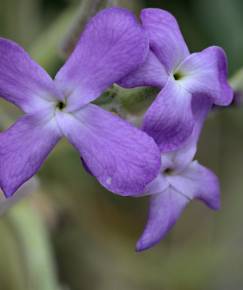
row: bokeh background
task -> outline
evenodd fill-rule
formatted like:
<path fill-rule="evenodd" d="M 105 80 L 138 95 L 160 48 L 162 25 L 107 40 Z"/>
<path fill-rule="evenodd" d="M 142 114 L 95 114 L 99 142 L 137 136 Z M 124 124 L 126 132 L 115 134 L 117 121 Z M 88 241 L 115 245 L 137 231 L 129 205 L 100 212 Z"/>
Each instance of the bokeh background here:
<path fill-rule="evenodd" d="M 243 164 L 243 110 L 239 105 L 231 108 L 216 110 L 209 116 L 201 137 L 197 158 L 204 165 L 214 170 L 221 180 L 222 192 L 222 209 L 216 213 L 212 212 L 203 205 L 195 201 L 190 204 L 174 228 L 160 244 L 148 251 L 139 254 L 134 251 L 135 243 L 142 231 L 146 220 L 147 210 L 147 198 L 134 199 L 118 197 L 106 191 L 82 168 L 78 154 L 66 141 L 62 141 L 55 149 L 42 168 L 34 185 L 29 189 L 30 193 L 0 217 L 0 290 L 7 290 L 206 290 L 236 290 L 243 289 Z M 76 38 L 87 19 L 103 6 L 118 5 L 132 9 L 138 14 L 142 7 L 161 7 L 173 13 L 177 18 L 191 51 L 198 51 L 210 45 L 221 45 L 226 51 L 229 58 L 229 70 L 231 79 L 243 65 L 243 1 L 239 0 L 131 0 L 112 1 L 44 0 L 0 0 L 0 35 L 17 41 L 53 76 L 71 50 Z M 12 106 L 1 100 L 0 113 L 0 125 L 2 130 L 12 124 L 20 113 Z M 243 81 L 239 77 L 236 88 L 240 91 Z"/>

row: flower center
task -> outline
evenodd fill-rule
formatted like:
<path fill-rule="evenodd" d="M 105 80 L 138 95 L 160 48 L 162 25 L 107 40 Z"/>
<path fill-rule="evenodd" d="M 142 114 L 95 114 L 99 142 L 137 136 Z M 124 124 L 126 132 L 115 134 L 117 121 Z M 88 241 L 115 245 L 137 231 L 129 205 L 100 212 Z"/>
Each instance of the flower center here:
<path fill-rule="evenodd" d="M 60 101 L 56 104 L 56 108 L 62 111 L 66 106 L 66 103 L 62 101 Z"/>
<path fill-rule="evenodd" d="M 173 75 L 174 79 L 177 80 L 181 80 L 184 76 L 181 72 L 175 72 Z"/>
<path fill-rule="evenodd" d="M 164 170 L 164 174 L 167 175 L 172 175 L 174 171 L 172 168 L 167 168 Z"/>

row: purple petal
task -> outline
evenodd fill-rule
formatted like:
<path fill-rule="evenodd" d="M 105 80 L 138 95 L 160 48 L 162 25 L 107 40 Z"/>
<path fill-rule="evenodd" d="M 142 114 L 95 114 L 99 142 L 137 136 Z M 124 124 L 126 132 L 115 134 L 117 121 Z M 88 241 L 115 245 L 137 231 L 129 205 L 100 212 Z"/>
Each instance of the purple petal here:
<path fill-rule="evenodd" d="M 54 101 L 61 98 L 61 97 L 55 87 L 54 83 L 47 73 L 36 63 L 28 55 L 20 46 L 13 42 L 0 37 L 0 96 L 8 101 L 13 103 L 19 107 L 25 112 L 30 113 L 52 105 L 49 101 Z"/>
<path fill-rule="evenodd" d="M 160 154 L 157 146 L 151 137 L 111 113 L 104 110 L 94 105 L 90 104 L 77 112 L 72 114 L 63 114 L 57 115 L 59 125 L 70 142 L 76 147 L 87 166 L 92 173 L 104 187 L 113 192 L 122 195 L 136 195 L 143 192 L 146 185 L 156 177 L 160 168 Z"/>
<path fill-rule="evenodd" d="M 185 90 L 172 79 L 170 79 L 166 85 L 162 90 L 150 107 L 146 113 L 144 119 L 143 126 L 143 130 L 153 137 L 162 152 L 165 152 L 175 150 L 181 146 L 190 135 L 192 132 L 195 120 L 192 112 L 191 101 L 191 94 Z"/>
<path fill-rule="evenodd" d="M 73 53 L 66 63 L 58 73 L 56 79 L 70 97 L 69 102 L 72 110 L 80 108 L 81 105 L 86 104 L 96 98 L 107 88 L 124 77 L 143 63 L 148 53 L 148 40 L 141 26 L 136 20 L 132 13 L 127 10 L 119 8 L 110 8 L 102 11 L 95 16 L 88 24 L 82 36 Z"/>
<path fill-rule="evenodd" d="M 202 166 L 196 161 L 193 161 L 180 175 L 170 176 L 169 179 L 170 184 L 180 192 L 186 196 L 190 199 L 196 198 L 202 200 L 206 205 L 215 210 L 219 209 L 220 205 L 220 191 L 219 182 L 217 176 L 212 172 L 206 168 Z"/>
<path fill-rule="evenodd" d="M 128 75 L 118 83 L 121 86 L 127 88 L 132 88 L 142 86 L 148 86 L 162 88 L 167 81 L 168 79 L 168 73 L 166 72 L 164 67 L 152 51 L 150 51 L 146 60 L 136 71 Z"/>
<path fill-rule="evenodd" d="M 137 243 L 136 248 L 137 251 L 142 251 L 147 249 L 158 243 L 167 233 L 174 225 L 184 209 L 190 200 L 169 186 L 165 191 L 161 192 L 160 194 L 152 195 L 150 201 L 149 217 L 144 231 L 142 235 Z"/>
<path fill-rule="evenodd" d="M 200 94 L 212 99 L 213 102 L 217 105 L 227 106 L 232 102 L 233 96 L 233 92 L 227 81 L 227 59 L 223 49 L 219 47 L 214 46 L 206 49 L 199 53 L 193 53 L 178 67 L 178 71 L 179 71 L 185 76 L 180 80 L 181 85 L 191 92 L 193 94 Z"/>
<path fill-rule="evenodd" d="M 159 9 L 150 8 L 148 9 L 144 9 L 141 14 L 141 18 L 143 26 L 148 34 L 150 42 L 150 46 L 153 51 L 167 70 L 168 73 L 172 72 L 189 54 L 189 52 L 182 35 L 176 20 L 169 12 Z"/>
<path fill-rule="evenodd" d="M 212 102 L 203 96 L 200 98 L 193 98 L 193 111 L 195 119 L 195 122 L 192 133 L 186 140 L 179 149 L 163 154 L 161 159 L 162 165 L 162 171 L 168 168 L 172 169 L 176 172 L 180 172 L 189 165 L 192 161 L 196 153 L 198 140 L 206 117 L 212 106 Z"/>
<path fill-rule="evenodd" d="M 7 130 L 0 134 L 0 185 L 6 197 L 10 197 L 21 185 L 35 174 L 39 169 L 49 153 L 51 151 L 58 141 L 60 136 L 60 132 L 57 127 L 55 121 L 51 119 L 52 115 L 48 114 L 45 110 L 44 112 L 32 115 L 26 115 L 21 118 L 12 126 Z"/>

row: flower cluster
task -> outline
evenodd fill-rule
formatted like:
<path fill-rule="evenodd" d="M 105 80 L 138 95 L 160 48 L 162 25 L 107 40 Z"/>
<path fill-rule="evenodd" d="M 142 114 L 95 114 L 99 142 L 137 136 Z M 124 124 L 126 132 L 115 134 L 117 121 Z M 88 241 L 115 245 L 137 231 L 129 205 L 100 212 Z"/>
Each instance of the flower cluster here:
<path fill-rule="evenodd" d="M 73 146 L 79 151 L 81 159 L 86 169 L 107 189 L 117 194 L 125 196 L 138 196 L 151 195 L 149 219 L 144 232 L 137 244 L 137 250 L 141 251 L 158 242 L 174 224 L 188 202 L 194 198 L 200 199 L 213 209 L 219 209 L 219 190 L 218 179 L 212 172 L 200 165 L 197 161 L 193 161 L 200 132 L 207 115 L 214 104 L 226 106 L 232 102 L 232 91 L 227 82 L 227 61 L 223 50 L 218 47 L 210 47 L 198 53 L 190 54 L 174 17 L 168 12 L 158 9 L 144 9 L 141 14 L 141 25 L 128 10 L 117 8 L 110 8 L 100 12 L 89 22 L 72 54 L 53 80 L 18 44 L 0 37 L 0 96 L 19 107 L 24 113 L 16 123 L 0 134 L 0 186 L 6 197 L 10 197 L 28 180 L 37 172 L 50 152 L 62 137 L 66 137 Z M 132 88 L 142 86 L 150 86 L 159 88 L 160 92 L 144 116 L 141 128 L 136 128 L 128 122 L 92 103 L 97 98 L 114 83 L 126 88 Z"/>

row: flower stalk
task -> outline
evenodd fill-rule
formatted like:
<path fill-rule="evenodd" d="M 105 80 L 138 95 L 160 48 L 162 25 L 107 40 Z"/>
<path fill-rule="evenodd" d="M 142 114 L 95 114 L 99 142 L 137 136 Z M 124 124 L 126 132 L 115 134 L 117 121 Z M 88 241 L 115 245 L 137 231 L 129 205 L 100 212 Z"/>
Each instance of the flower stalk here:
<path fill-rule="evenodd" d="M 7 216 L 7 220 L 12 228 L 19 246 L 19 252 L 23 253 L 23 259 L 22 263 L 25 265 L 26 279 L 27 289 L 44 290 L 62 290 L 57 280 L 56 270 L 50 246 L 48 233 L 42 219 L 36 210 L 31 205 L 29 200 L 25 200 L 20 203 L 10 211 Z"/>

